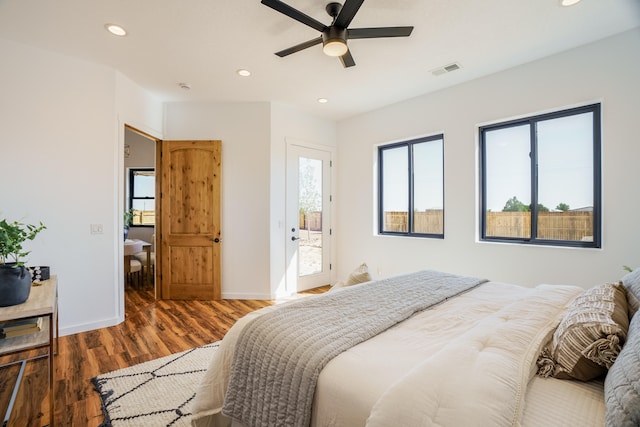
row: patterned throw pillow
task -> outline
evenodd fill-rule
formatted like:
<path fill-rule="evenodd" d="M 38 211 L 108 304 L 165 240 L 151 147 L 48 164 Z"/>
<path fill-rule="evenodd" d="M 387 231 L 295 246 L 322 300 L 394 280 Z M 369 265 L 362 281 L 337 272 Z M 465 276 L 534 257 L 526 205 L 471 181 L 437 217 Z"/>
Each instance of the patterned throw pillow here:
<path fill-rule="evenodd" d="M 621 283 L 599 285 L 586 291 L 574 300 L 568 308 L 554 334 L 551 342 L 543 351 L 538 360 L 538 374 L 542 376 L 551 376 L 562 379 L 576 379 L 587 381 L 603 374 L 612 366 L 625 341 L 629 325 L 627 306 L 626 293 Z"/>

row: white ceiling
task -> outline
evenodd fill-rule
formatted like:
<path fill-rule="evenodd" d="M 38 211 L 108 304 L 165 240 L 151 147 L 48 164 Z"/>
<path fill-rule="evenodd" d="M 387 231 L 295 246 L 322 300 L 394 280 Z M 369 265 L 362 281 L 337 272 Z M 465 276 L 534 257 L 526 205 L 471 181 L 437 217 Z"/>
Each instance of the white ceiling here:
<path fill-rule="evenodd" d="M 407 38 L 350 40 L 349 45 L 357 66 L 344 69 L 338 59 L 325 56 L 319 45 L 283 58 L 275 56 L 275 52 L 318 36 L 318 32 L 252 0 L 0 0 L 0 37 L 96 62 L 115 68 L 164 101 L 207 101 L 230 102 L 274 101 L 295 106 L 318 116 L 338 120 L 505 69 L 584 44 L 640 26 L 640 0 L 585 0 L 571 7 L 560 7 L 560 0 L 366 0 L 351 24 L 351 28 L 414 25 L 414 32 Z M 327 0 L 285 0 L 288 4 L 328 25 L 331 19 L 324 10 Z M 129 33 L 125 38 L 112 37 L 104 28 L 105 23 L 116 23 L 125 27 Z M 457 61 L 463 68 L 435 78 L 429 71 Z M 252 71 L 252 77 L 242 78 L 235 73 L 240 67 Z M 178 82 L 187 82 L 193 87 L 189 91 L 179 88 Z M 321 96 L 330 100 L 325 104 L 316 103 Z"/>

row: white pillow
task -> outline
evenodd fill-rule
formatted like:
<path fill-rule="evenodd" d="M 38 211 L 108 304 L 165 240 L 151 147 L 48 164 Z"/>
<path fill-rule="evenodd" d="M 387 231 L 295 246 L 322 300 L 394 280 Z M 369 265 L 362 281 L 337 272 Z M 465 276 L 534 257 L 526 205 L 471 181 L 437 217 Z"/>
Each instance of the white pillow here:
<path fill-rule="evenodd" d="M 361 283 L 367 282 L 373 280 L 368 271 L 368 267 L 365 262 L 350 273 L 346 281 L 340 281 L 333 285 L 329 291 L 339 290 L 339 289 Z"/>

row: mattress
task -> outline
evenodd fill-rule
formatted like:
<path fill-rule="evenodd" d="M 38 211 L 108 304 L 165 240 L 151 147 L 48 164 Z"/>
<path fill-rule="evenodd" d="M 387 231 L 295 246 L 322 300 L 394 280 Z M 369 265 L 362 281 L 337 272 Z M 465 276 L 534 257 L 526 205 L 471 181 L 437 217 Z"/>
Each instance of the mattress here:
<path fill-rule="evenodd" d="M 600 379 L 586 382 L 555 379 L 549 378 L 534 377 L 530 382 L 527 391 L 527 397 L 523 420 L 523 426 L 533 427 L 561 425 L 565 427 L 601 427 L 605 425 L 604 380 Z"/>

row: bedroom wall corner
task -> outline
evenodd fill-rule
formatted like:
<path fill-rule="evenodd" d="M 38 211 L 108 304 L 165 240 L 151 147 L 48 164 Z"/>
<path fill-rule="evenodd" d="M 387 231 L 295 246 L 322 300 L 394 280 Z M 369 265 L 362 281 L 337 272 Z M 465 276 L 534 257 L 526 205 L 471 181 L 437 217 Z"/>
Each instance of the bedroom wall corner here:
<path fill-rule="evenodd" d="M 632 196 L 632 190 L 640 180 L 636 160 L 640 155 L 635 119 L 640 108 L 640 86 L 636 83 L 640 69 L 640 29 L 635 29 L 609 38 L 446 89 L 409 100 L 342 121 L 338 123 L 340 191 L 338 195 L 338 218 L 342 232 L 336 237 L 340 261 L 338 277 L 347 275 L 350 269 L 366 261 L 375 277 L 428 268 L 531 286 L 541 283 L 575 284 L 586 288 L 603 282 L 617 280 L 623 275 L 622 265 L 640 266 L 640 260 L 636 249 L 640 234 L 635 214 L 640 208 L 640 199 Z M 477 126 L 482 123 L 563 108 L 602 101 L 603 249 L 582 249 L 478 242 L 476 196 L 478 183 L 476 158 Z M 372 231 L 373 192 L 376 186 L 373 168 L 374 145 L 430 133 L 443 129 L 445 140 L 445 240 L 376 236 Z"/>
<path fill-rule="evenodd" d="M 42 221 L 48 228 L 26 247 L 31 251 L 29 265 L 49 265 L 52 273 L 58 276 L 60 334 L 64 335 L 116 324 L 122 319 L 117 293 L 117 252 L 115 228 L 120 215 L 116 215 L 118 136 L 117 98 L 118 76 L 113 69 L 63 55 L 0 39 L 0 52 L 2 56 L 0 109 L 3 125 L 0 129 L 0 139 L 5 155 L 0 157 L 3 182 L 11 182 L 3 190 L 2 216 L 30 223 Z M 103 234 L 90 234 L 90 224 L 103 224 Z"/>

